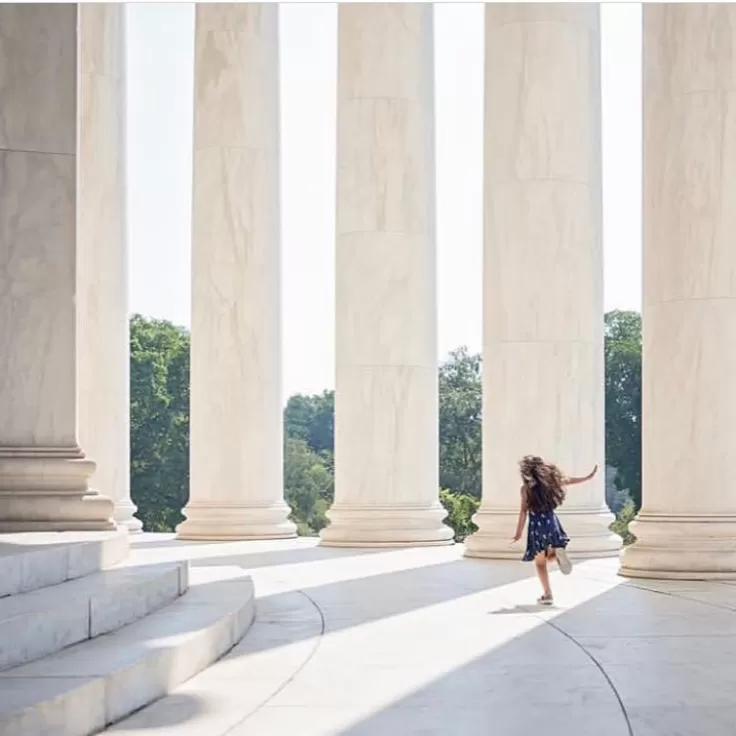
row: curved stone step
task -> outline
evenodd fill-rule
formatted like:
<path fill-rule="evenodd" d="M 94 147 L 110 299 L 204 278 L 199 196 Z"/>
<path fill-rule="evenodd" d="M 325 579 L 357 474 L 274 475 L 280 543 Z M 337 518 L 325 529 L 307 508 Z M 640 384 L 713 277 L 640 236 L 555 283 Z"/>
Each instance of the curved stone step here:
<path fill-rule="evenodd" d="M 126 567 L 103 571 L 78 579 L 26 593 L 0 599 L 0 670 L 31 662 L 79 642 L 105 634 L 143 617 L 172 601 L 184 593 L 187 587 L 187 563 L 178 562 L 148 566 Z"/>
<path fill-rule="evenodd" d="M 196 569 L 196 577 L 187 593 L 163 609 L 117 631 L 76 645 L 35 662 L 0 673 L 0 736 L 89 736 L 161 697 L 214 662 L 233 647 L 244 635 L 252 622 L 255 608 L 252 582 L 239 567 Z"/>
<path fill-rule="evenodd" d="M 111 532 L 40 532 L 4 534 L 0 535 L 0 598 L 30 591 L 88 575 L 112 567 L 125 559 L 129 551 L 129 537 L 126 530 Z"/>

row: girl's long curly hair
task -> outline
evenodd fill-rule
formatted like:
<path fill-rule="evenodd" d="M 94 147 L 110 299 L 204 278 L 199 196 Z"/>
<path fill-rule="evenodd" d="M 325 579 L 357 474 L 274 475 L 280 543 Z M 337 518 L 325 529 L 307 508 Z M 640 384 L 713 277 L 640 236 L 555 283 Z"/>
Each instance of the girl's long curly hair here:
<path fill-rule="evenodd" d="M 531 512 L 553 511 L 563 503 L 565 499 L 564 477 L 562 473 L 555 465 L 547 463 L 540 457 L 528 455 L 519 460 L 520 471 L 526 495 L 527 506 Z"/>

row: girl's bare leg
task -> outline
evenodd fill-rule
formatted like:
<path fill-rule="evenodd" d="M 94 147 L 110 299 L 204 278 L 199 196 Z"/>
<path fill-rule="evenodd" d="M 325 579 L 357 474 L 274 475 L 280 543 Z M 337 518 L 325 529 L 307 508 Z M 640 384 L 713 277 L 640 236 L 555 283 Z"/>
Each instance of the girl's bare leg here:
<path fill-rule="evenodd" d="M 544 596 L 547 597 L 552 598 L 552 594 L 550 586 L 547 564 L 547 556 L 546 552 L 542 552 L 535 557 L 535 568 L 544 592 Z"/>

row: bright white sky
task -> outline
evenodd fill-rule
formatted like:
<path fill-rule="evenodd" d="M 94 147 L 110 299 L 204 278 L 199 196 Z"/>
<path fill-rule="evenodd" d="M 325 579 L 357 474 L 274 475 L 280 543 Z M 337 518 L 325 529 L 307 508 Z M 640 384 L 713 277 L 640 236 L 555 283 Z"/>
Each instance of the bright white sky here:
<path fill-rule="evenodd" d="M 336 101 L 336 4 L 281 4 L 282 198 L 284 395 L 319 392 L 333 386 L 333 285 Z M 131 274 L 131 311 L 189 326 L 194 4 L 140 4 L 128 4 L 129 227 Z M 435 4 L 439 311 L 439 358 L 461 345 L 481 351 L 483 5 L 476 3 Z M 639 309 L 641 269 L 641 4 L 602 4 L 603 183 L 606 308 Z"/>

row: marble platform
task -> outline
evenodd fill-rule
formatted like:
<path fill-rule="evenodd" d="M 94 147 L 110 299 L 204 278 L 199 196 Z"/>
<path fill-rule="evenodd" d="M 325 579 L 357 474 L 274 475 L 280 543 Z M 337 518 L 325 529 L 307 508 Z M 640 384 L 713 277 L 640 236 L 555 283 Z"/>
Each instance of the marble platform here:
<path fill-rule="evenodd" d="M 0 590 L 0 736 L 90 736 L 167 694 L 213 663 L 240 641 L 254 619 L 254 595 L 252 581 L 238 566 L 202 565 L 190 573 L 186 559 L 158 562 L 155 554 L 124 560 L 130 544 L 127 532 L 101 534 L 21 534 L 0 536 L 0 573 L 4 585 Z"/>
<path fill-rule="evenodd" d="M 413 735 L 518 736 L 544 732 L 547 736 L 732 736 L 736 731 L 736 585 L 728 583 L 632 581 L 617 576 L 617 560 L 580 562 L 569 579 L 553 572 L 556 608 L 540 609 L 534 603 L 539 591 L 530 565 L 462 558 L 463 546 L 371 551 L 317 547 L 313 540 L 224 543 L 184 543 L 145 534 L 133 542 L 131 563 L 161 564 L 188 558 L 193 572 L 214 565 L 236 565 L 254 579 L 257 611 L 254 626 L 230 654 L 161 700 L 108 729 L 118 736 L 229 736 L 354 736 Z"/>

